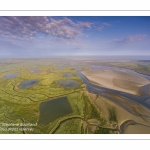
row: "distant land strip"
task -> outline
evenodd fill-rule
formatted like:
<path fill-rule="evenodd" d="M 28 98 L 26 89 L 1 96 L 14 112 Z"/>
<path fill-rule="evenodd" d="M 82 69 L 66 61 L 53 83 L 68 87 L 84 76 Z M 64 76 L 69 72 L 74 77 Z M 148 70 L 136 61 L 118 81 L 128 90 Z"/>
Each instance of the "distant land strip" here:
<path fill-rule="evenodd" d="M 150 11 L 150 10 L 0 10 L 1 11 Z"/>

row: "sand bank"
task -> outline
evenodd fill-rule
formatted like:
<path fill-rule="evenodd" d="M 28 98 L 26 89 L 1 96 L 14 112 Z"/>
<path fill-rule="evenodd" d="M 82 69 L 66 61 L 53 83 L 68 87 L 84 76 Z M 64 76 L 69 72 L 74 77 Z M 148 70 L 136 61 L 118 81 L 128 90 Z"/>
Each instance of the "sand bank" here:
<path fill-rule="evenodd" d="M 110 127 L 111 127 L 115 124 L 112 122 L 110 122 L 109 117 L 109 109 L 113 108 L 116 112 L 118 128 L 120 129 L 121 125 L 125 123 L 128 120 L 134 120 L 132 121 L 137 123 L 133 125 L 129 123 L 128 125 L 123 128 L 123 133 L 128 133 L 132 134 L 137 133 L 135 134 L 142 133 L 149 133 L 150 129 L 150 118 L 145 117 L 144 115 L 149 116 L 150 114 L 150 110 L 149 110 L 141 105 L 137 103 L 131 101 L 118 96 L 119 97 L 115 97 L 117 101 L 121 101 L 119 102 L 126 104 L 129 108 L 130 106 L 131 110 L 129 109 L 131 111 L 126 110 L 117 104 L 110 100 L 101 96 L 99 96 L 95 94 L 89 93 L 87 90 L 86 94 L 88 95 L 100 112 L 103 118 L 105 118 L 107 121 L 107 126 Z M 111 96 L 114 97 L 114 95 Z"/>
<path fill-rule="evenodd" d="M 110 70 L 94 69 L 93 70 L 83 71 L 81 72 L 88 80 L 92 82 L 100 85 L 100 86 L 124 92 L 136 95 L 139 95 L 150 94 L 150 81 L 147 79 L 140 76 L 123 71 Z"/>

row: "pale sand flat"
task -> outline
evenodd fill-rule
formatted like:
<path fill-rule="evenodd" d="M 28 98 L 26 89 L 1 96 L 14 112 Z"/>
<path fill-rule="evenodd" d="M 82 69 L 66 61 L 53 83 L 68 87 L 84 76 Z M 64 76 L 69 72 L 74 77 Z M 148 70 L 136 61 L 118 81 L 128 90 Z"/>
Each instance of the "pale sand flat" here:
<path fill-rule="evenodd" d="M 124 133 L 127 134 L 150 134 L 150 127 L 145 126 L 137 124 L 138 125 L 128 125 L 127 128 L 126 128 Z"/>
<path fill-rule="evenodd" d="M 100 86 L 116 90 L 129 93 L 131 94 L 138 95 L 150 94 L 150 81 L 147 79 L 137 75 L 122 71 L 111 70 L 93 69 L 94 70 L 83 71 L 81 72 L 88 80 L 92 82 L 100 85 Z"/>
<path fill-rule="evenodd" d="M 148 126 L 150 126 L 150 119 L 146 117 L 137 115 L 135 115 L 129 112 L 123 108 L 121 107 L 117 104 L 106 98 L 99 96 L 98 97 L 96 96 L 98 95 L 87 92 L 85 93 L 88 95 L 95 105 L 99 110 L 101 113 L 103 118 L 104 117 L 107 121 L 107 125 L 110 126 L 112 125 L 110 124 L 109 123 L 109 115 L 108 110 L 109 108 L 113 108 L 115 109 L 117 114 L 118 123 L 119 129 L 121 125 L 122 124 L 128 120 L 132 120 L 138 123 L 142 124 L 144 125 L 135 124 L 137 125 L 130 125 L 125 129 L 125 133 L 131 133 L 129 134 L 136 133 L 149 133 L 150 129 L 149 127 L 145 127 Z M 133 111 L 138 114 L 137 110 L 136 109 L 140 110 L 140 114 L 141 113 L 144 115 L 148 115 L 150 114 L 150 110 L 140 105 L 133 102 L 130 105 L 129 101 L 127 101 L 123 99 L 117 100 L 121 101 L 119 100 L 123 101 L 129 105 L 133 108 Z M 147 126 L 142 126 L 145 125 Z M 134 127 L 134 131 L 133 129 Z M 140 127 L 140 131 L 139 129 Z"/>

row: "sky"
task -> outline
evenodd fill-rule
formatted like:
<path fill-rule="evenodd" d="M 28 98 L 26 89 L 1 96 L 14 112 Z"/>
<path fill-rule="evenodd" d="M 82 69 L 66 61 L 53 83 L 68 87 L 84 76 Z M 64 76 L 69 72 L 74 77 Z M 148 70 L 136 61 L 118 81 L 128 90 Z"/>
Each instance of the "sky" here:
<path fill-rule="evenodd" d="M 111 55 L 115 56 L 120 55 L 143 55 L 150 56 L 150 16 L 85 16 L 23 16 L 0 16 L 0 57 L 40 57 L 63 56 L 96 56 Z"/>

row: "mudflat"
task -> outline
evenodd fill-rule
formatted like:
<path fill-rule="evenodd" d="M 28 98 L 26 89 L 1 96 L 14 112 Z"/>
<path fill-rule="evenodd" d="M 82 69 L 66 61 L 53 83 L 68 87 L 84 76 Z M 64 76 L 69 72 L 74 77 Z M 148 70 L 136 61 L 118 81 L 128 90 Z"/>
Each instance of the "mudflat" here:
<path fill-rule="evenodd" d="M 147 79 L 143 77 L 130 73 L 124 71 L 112 70 L 94 69 L 90 70 L 80 72 L 90 81 L 103 87 L 120 91 L 136 95 L 141 96 L 141 95 L 150 94 L 150 81 Z"/>
<path fill-rule="evenodd" d="M 110 114 L 109 110 L 112 109 L 114 109 L 116 115 L 118 127 L 120 131 L 120 133 L 131 134 L 141 134 L 150 133 L 150 118 L 148 117 L 150 114 L 150 110 L 137 103 L 131 101 L 122 97 L 116 96 L 112 94 L 112 98 L 113 97 L 119 102 L 123 103 L 123 105 L 121 106 L 110 100 L 101 96 L 98 96 L 95 94 L 87 92 L 87 93 L 91 100 L 97 107 L 101 113 L 103 117 L 107 120 L 107 125 L 108 127 L 112 126 L 114 122 L 111 122 L 110 118 Z M 126 104 L 126 108 L 130 108 L 128 109 L 124 109 L 122 106 L 125 106 Z M 138 111 L 139 110 L 141 111 Z"/>

